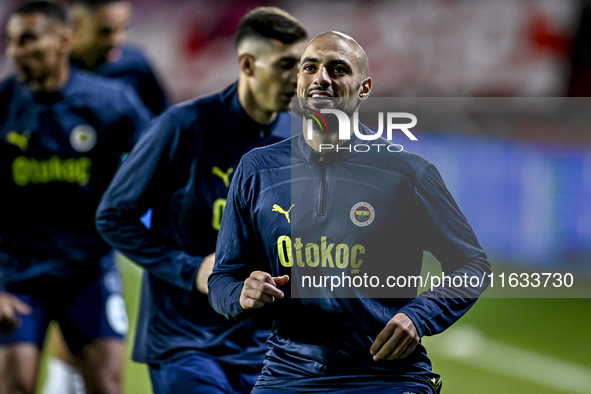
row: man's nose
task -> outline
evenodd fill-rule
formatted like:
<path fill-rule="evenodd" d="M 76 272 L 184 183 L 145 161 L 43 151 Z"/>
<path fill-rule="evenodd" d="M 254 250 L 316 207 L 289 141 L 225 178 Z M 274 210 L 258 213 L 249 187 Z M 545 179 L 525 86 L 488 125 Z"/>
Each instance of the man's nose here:
<path fill-rule="evenodd" d="M 318 70 L 316 74 L 315 83 L 323 87 L 330 86 L 331 82 L 330 76 L 328 70 L 323 66 L 319 66 Z"/>

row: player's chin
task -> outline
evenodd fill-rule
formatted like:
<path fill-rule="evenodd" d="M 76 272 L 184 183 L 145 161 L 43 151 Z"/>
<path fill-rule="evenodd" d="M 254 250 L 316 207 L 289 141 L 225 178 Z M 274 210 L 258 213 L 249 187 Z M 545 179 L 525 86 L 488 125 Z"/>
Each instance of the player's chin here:
<path fill-rule="evenodd" d="M 32 77 L 31 73 L 26 70 L 21 68 L 22 69 L 17 69 L 15 73 L 15 76 L 18 82 L 22 83 L 26 83 L 32 81 Z"/>

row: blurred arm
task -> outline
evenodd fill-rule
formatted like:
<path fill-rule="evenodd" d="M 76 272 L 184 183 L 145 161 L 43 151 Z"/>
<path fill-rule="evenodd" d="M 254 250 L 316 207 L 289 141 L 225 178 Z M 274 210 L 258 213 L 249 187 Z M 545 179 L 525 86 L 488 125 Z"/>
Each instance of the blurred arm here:
<path fill-rule="evenodd" d="M 149 208 L 168 210 L 172 188 L 171 183 L 175 176 L 182 171 L 181 164 L 183 160 L 179 147 L 188 144 L 183 140 L 182 127 L 172 114 L 166 112 L 155 120 L 142 135 L 138 142 L 115 176 L 100 202 L 96 217 L 97 228 L 105 240 L 151 274 L 169 283 L 189 291 L 194 288 L 198 270 L 203 260 L 203 256 L 193 256 L 178 248 L 173 247 L 154 229 L 148 230 L 139 219 Z"/>

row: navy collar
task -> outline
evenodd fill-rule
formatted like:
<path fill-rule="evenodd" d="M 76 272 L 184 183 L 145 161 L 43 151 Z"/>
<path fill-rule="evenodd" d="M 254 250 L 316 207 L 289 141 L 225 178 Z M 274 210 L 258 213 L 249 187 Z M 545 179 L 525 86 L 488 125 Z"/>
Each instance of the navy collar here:
<path fill-rule="evenodd" d="M 337 148 L 320 152 L 313 150 L 307 143 L 302 132 L 293 138 L 292 143 L 292 157 L 299 157 L 305 161 L 316 162 L 323 162 L 326 164 L 334 162 L 347 160 L 355 156 L 360 152 L 353 149 L 354 146 L 362 144 L 366 144 L 369 142 L 362 140 L 354 133 L 349 140 Z M 374 132 L 360 122 L 359 127 L 361 134 L 366 135 L 374 134 Z"/>
<path fill-rule="evenodd" d="M 62 100 L 70 94 L 72 89 L 73 81 L 77 78 L 78 74 L 77 70 L 75 68 L 71 68 L 69 78 L 65 85 L 61 90 L 53 92 L 34 92 L 25 84 L 20 84 L 25 90 L 29 92 L 34 101 L 41 104 L 51 105 L 56 103 Z"/>

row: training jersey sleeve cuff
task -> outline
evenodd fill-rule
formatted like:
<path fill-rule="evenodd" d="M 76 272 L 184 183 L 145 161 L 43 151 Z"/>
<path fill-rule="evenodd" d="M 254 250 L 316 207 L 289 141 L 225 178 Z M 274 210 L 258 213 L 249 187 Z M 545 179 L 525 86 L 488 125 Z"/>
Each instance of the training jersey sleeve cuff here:
<path fill-rule="evenodd" d="M 188 291 L 193 291 L 196 287 L 196 279 L 201 265 L 204 259 L 203 257 L 190 255 L 183 251 L 178 251 L 176 257 L 173 257 L 171 262 L 170 267 L 177 265 L 178 269 L 177 279 L 175 280 L 174 275 L 169 275 L 173 272 L 168 272 L 161 270 L 165 272 L 151 272 L 162 279 L 170 282 L 171 283 Z M 148 271 L 157 271 L 151 268 L 149 266 Z"/>
<path fill-rule="evenodd" d="M 208 297 L 210 304 L 216 312 L 231 320 L 247 320 L 251 315 L 254 310 L 244 310 L 240 304 L 240 295 L 244 285 L 244 281 L 237 281 L 229 275 L 217 274 L 212 274 L 209 279 L 208 285 L 209 289 Z"/>
<path fill-rule="evenodd" d="M 435 334 L 429 327 L 429 320 L 435 320 L 444 312 L 438 304 L 427 298 L 419 298 L 421 297 L 415 299 L 401 309 L 399 312 L 408 316 L 413 322 L 420 338 L 426 335 L 429 336 Z"/>
<path fill-rule="evenodd" d="M 417 331 L 419 338 L 422 338 L 424 334 L 424 328 L 422 324 L 421 325 L 422 320 L 417 313 L 409 309 L 405 310 L 402 310 L 398 313 L 402 313 L 409 317 L 413 323 Z"/>

